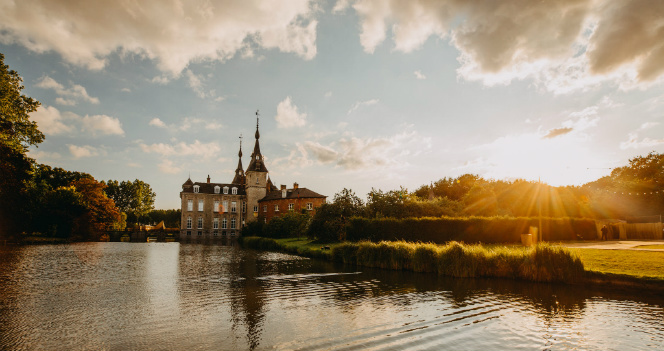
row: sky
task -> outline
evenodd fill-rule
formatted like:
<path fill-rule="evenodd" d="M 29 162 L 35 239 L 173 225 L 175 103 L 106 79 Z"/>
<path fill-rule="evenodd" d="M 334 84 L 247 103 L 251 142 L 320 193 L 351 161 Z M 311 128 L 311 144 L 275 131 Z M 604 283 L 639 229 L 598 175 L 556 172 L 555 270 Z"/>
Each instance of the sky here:
<path fill-rule="evenodd" d="M 551 185 L 579 185 L 598 179 L 637 156 L 664 150 L 664 1 L 637 0 L 479 1 L 441 1 L 297 0 L 281 1 L 145 0 L 141 1 L 33 0 L 0 0 L 0 54 L 25 79 L 23 93 L 40 101 L 41 107 L 30 115 L 47 138 L 28 152 L 37 162 L 74 171 L 88 172 L 98 180 L 144 180 L 155 190 L 157 209 L 179 208 L 181 186 L 187 179 L 227 183 L 233 179 L 241 139 L 246 168 L 253 148 L 257 109 L 260 115 L 260 144 L 273 184 L 299 185 L 331 197 L 345 187 L 353 190 L 363 199 L 372 188 L 388 191 L 402 187 L 412 191 L 438 179 L 472 173 L 490 179 L 539 179 Z"/>

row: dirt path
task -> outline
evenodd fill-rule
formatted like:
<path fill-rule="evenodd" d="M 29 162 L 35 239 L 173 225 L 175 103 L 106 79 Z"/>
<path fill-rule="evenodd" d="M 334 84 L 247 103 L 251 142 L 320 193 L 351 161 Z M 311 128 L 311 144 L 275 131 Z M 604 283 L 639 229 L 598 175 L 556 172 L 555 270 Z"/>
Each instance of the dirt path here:
<path fill-rule="evenodd" d="M 655 251 L 659 251 L 664 252 L 664 240 L 645 240 L 641 241 L 631 240 L 611 240 L 609 241 L 598 241 L 578 242 L 568 243 L 562 242 L 561 245 L 571 248 L 585 248 L 596 249 L 619 250 Z M 661 249 L 639 249 L 638 246 L 642 246 L 644 245 L 663 245 Z"/>

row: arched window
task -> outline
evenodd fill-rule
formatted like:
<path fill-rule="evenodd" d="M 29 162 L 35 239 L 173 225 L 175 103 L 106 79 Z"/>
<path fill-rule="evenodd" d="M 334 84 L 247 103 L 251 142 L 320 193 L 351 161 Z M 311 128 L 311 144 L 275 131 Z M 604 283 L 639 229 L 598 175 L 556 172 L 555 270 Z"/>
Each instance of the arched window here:
<path fill-rule="evenodd" d="M 214 192 L 215 194 L 219 194 L 220 192 L 220 188 L 219 186 L 215 186 L 214 188 Z"/>
<path fill-rule="evenodd" d="M 232 189 L 232 194 L 235 195 L 237 194 L 237 189 L 238 188 L 234 187 Z"/>
<path fill-rule="evenodd" d="M 194 193 L 199 193 L 200 186 L 198 185 L 194 185 L 193 187 Z"/>
<path fill-rule="evenodd" d="M 224 187 L 223 189 L 223 193 L 226 194 L 228 194 L 228 190 L 229 188 L 228 187 Z"/>

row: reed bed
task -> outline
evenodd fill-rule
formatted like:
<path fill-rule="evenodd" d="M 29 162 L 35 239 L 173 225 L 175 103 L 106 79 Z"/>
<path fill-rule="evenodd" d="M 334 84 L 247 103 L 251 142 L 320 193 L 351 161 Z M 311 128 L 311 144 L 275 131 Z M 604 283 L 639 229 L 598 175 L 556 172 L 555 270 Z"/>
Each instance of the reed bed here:
<path fill-rule="evenodd" d="M 371 242 L 345 243 L 332 250 L 332 258 L 338 261 L 363 266 L 422 272 L 434 272 L 440 275 L 456 277 L 496 277 L 545 282 L 576 282 L 583 279 L 585 270 L 581 261 L 575 254 L 564 248 L 543 243 L 531 248 L 513 247 L 501 247 L 487 248 L 478 244 L 469 245 L 457 242 L 452 242 L 442 245 L 427 243 L 411 243 L 403 241 L 375 243 Z"/>
<path fill-rule="evenodd" d="M 506 246 L 485 247 L 479 244 L 466 244 L 454 241 L 443 245 L 428 243 L 415 243 L 403 241 L 359 242 L 345 242 L 326 251 L 302 247 L 283 245 L 272 239 L 259 237 L 241 237 L 240 242 L 244 247 L 262 250 L 277 250 L 308 257 L 332 260 L 354 265 L 396 270 L 410 270 L 418 272 L 430 272 L 453 277 L 497 277 L 542 282 L 563 282 L 572 283 L 581 281 L 586 276 L 583 264 L 577 255 L 564 247 L 541 243 L 534 247 Z"/>

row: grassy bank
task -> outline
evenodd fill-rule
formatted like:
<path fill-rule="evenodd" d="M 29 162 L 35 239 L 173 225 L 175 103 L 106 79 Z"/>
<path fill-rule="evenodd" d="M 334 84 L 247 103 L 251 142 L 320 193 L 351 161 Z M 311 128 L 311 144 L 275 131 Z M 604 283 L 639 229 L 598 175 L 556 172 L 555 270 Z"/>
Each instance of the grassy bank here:
<path fill-rule="evenodd" d="M 664 252 L 628 250 L 613 250 L 591 249 L 568 249 L 579 256 L 587 271 L 605 275 L 610 275 L 625 276 L 648 280 L 659 281 L 664 282 Z"/>
<path fill-rule="evenodd" d="M 264 238 L 248 237 L 241 240 L 245 247 L 270 250 L 278 250 L 310 257 L 329 259 L 354 265 L 401 270 L 411 270 L 419 272 L 433 272 L 443 275 L 455 277 L 500 277 L 542 282 L 578 282 L 584 277 L 584 268 L 579 258 L 565 248 L 541 244 L 532 248 L 516 247 L 498 247 L 486 248 L 480 245 L 469 245 L 453 242 L 443 245 L 403 242 L 405 241 L 376 243 L 368 242 L 352 243 L 348 242 L 332 245 L 329 250 L 321 249 L 321 245 L 311 244 L 304 240 L 286 239 L 276 240 Z"/>

